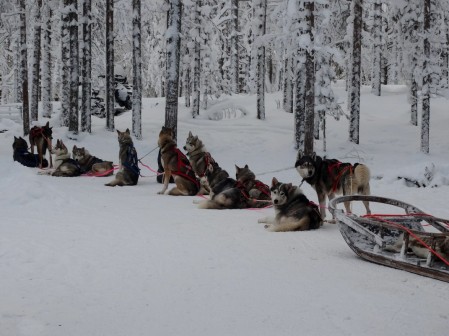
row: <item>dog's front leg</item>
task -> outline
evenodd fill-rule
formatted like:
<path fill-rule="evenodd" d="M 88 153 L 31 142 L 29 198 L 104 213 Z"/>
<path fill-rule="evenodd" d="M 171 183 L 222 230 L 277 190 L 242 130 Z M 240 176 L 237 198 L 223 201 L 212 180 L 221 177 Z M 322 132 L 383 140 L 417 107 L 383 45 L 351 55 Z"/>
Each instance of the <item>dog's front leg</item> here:
<path fill-rule="evenodd" d="M 323 220 L 325 219 L 326 215 L 326 196 L 324 192 L 323 191 L 317 190 L 317 194 L 319 203 L 320 213 Z"/>
<path fill-rule="evenodd" d="M 168 188 L 169 183 L 171 175 L 171 171 L 170 171 L 167 169 L 166 169 L 163 174 L 164 174 L 163 183 L 163 188 L 162 190 L 157 193 L 159 194 L 164 194 Z"/>

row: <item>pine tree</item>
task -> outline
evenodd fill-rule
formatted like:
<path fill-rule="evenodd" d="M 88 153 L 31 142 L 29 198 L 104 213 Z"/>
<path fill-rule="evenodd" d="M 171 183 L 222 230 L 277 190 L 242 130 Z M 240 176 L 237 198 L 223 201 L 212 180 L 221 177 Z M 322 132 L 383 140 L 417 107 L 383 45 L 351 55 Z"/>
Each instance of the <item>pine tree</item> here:
<path fill-rule="evenodd" d="M 168 16 L 167 39 L 166 43 L 167 47 L 167 61 L 166 76 L 167 88 L 165 114 L 165 126 L 173 129 L 175 140 L 177 136 L 178 98 L 179 78 L 180 44 L 181 22 L 181 0 L 169 0 L 169 12 Z"/>
<path fill-rule="evenodd" d="M 21 86 L 22 94 L 22 108 L 23 130 L 24 135 L 28 135 L 30 130 L 30 116 L 29 111 L 28 88 L 28 72 L 27 51 L 26 18 L 26 0 L 19 0 L 20 22 L 20 37 L 21 59 L 21 68 L 22 88 Z"/>
<path fill-rule="evenodd" d="M 361 75 L 361 66 L 362 22 L 362 0 L 354 0 L 352 4 L 353 27 L 352 44 L 352 52 L 351 81 L 351 86 L 349 91 L 350 97 L 350 116 L 349 141 L 359 144 L 360 113 L 360 97 Z"/>
<path fill-rule="evenodd" d="M 38 112 L 39 90 L 40 72 L 41 50 L 41 16 L 42 0 L 37 0 L 35 8 L 34 29 L 34 42 L 33 40 L 34 48 L 32 62 L 32 80 L 31 95 L 30 112 L 30 116 L 32 121 L 38 121 Z"/>
<path fill-rule="evenodd" d="M 141 124 L 142 106 L 142 69 L 141 46 L 141 0 L 133 0 L 133 97 L 132 132 L 137 139 L 142 139 L 142 128 Z"/>
<path fill-rule="evenodd" d="M 42 109 L 43 113 L 42 114 L 44 118 L 50 118 L 52 113 L 52 72 L 53 74 L 52 67 L 51 45 L 52 33 L 52 13 L 51 2 L 49 1 L 44 4 L 43 13 L 43 34 L 42 57 Z"/>
<path fill-rule="evenodd" d="M 91 133 L 91 93 L 92 89 L 91 86 L 92 68 L 91 41 L 92 37 L 91 30 L 92 24 L 91 22 L 92 0 L 81 0 L 80 4 L 82 11 L 82 33 L 81 63 L 81 76 L 82 80 L 81 85 L 82 85 L 81 94 L 81 131 Z"/>
<path fill-rule="evenodd" d="M 115 111 L 115 91 L 114 60 L 114 0 L 106 0 L 106 128 L 110 131 L 114 131 L 115 127 L 114 121 Z"/>

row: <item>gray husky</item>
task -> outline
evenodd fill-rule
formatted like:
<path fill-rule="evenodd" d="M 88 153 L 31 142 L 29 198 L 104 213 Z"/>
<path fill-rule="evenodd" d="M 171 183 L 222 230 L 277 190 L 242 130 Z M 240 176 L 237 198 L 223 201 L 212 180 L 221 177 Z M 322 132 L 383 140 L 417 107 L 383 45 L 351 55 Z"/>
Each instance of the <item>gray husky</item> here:
<path fill-rule="evenodd" d="M 242 187 L 243 192 L 247 195 L 251 207 L 258 208 L 265 207 L 271 205 L 271 196 L 270 189 L 267 185 L 260 181 L 256 179 L 255 175 L 249 168 L 246 164 L 242 169 L 236 165 L 236 178 L 238 185 Z"/>
<path fill-rule="evenodd" d="M 206 173 L 210 165 L 214 164 L 215 161 L 210 154 L 206 149 L 202 141 L 197 136 L 193 136 L 192 132 L 189 132 L 184 148 L 187 153 L 188 158 L 191 166 L 196 175 L 200 180 L 202 184 L 202 189 L 201 187 L 200 193 L 205 194 L 209 194 L 210 190 L 210 187 L 207 182 Z"/>
<path fill-rule="evenodd" d="M 128 186 L 137 185 L 140 174 L 140 170 L 138 166 L 138 162 L 137 153 L 132 140 L 129 129 L 124 132 L 117 130 L 119 146 L 119 170 L 115 176 L 114 180 L 104 185 L 113 187 L 118 186 Z"/>
<path fill-rule="evenodd" d="M 80 167 L 82 174 L 91 174 L 94 176 L 109 176 L 113 174 L 113 163 L 109 161 L 105 161 L 98 158 L 90 154 L 88 150 L 83 147 L 77 147 L 75 144 L 72 150 L 72 155 L 73 159 L 77 161 Z"/>
<path fill-rule="evenodd" d="M 295 167 L 301 177 L 313 187 L 317 193 L 321 214 L 324 219 L 326 215 L 325 207 L 326 197 L 330 200 L 334 198 L 336 194 L 351 195 L 355 194 L 370 195 L 370 173 L 369 169 L 366 165 L 357 163 L 353 165 L 349 163 L 343 163 L 335 159 L 330 159 L 322 158 L 314 153 L 311 155 L 303 155 L 302 150 L 298 151 Z M 369 206 L 369 202 L 363 201 L 367 214 L 371 213 Z M 345 202 L 346 213 L 350 213 L 350 202 Z"/>
<path fill-rule="evenodd" d="M 449 236 L 439 236 L 434 238 L 435 245 L 434 250 L 444 258 L 447 260 L 449 259 Z M 430 251 L 424 246 L 414 237 L 410 237 L 409 240 L 408 247 L 417 257 L 422 258 L 427 258 Z M 404 242 L 404 237 L 403 232 L 399 237 L 397 241 L 392 245 L 387 245 L 384 249 L 387 251 L 400 253 Z M 432 243 L 432 237 L 420 236 L 419 238 L 425 243 L 430 246 Z"/>
<path fill-rule="evenodd" d="M 275 217 L 266 217 L 258 220 L 259 223 L 266 223 L 265 228 L 269 231 L 275 232 L 296 231 L 301 231 L 318 229 L 322 224 L 322 219 L 317 206 L 308 200 L 299 187 L 294 186 L 290 183 L 282 183 L 273 177 L 270 191 L 273 204 L 275 211 Z"/>
<path fill-rule="evenodd" d="M 62 140 L 58 139 L 55 146 L 52 151 L 54 158 L 54 170 L 39 172 L 40 175 L 49 175 L 59 177 L 75 177 L 81 175 L 80 166 L 75 160 L 71 159 L 70 153 L 65 145 Z"/>

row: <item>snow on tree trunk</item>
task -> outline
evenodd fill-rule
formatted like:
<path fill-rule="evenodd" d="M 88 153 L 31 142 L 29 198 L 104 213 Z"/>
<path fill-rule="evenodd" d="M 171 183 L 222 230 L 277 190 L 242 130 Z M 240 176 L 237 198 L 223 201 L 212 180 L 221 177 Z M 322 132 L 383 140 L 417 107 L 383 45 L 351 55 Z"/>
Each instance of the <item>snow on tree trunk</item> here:
<path fill-rule="evenodd" d="M 190 81 L 190 74 L 191 72 L 190 67 L 187 67 L 185 77 L 185 105 L 186 107 L 190 107 L 191 85 Z"/>
<path fill-rule="evenodd" d="M 42 114 L 44 118 L 50 118 L 52 113 L 52 79 L 51 44 L 51 38 L 52 16 L 52 9 L 48 1 L 44 6 L 43 25 L 45 22 L 43 33 L 42 60 L 42 109 L 43 113 Z"/>
<path fill-rule="evenodd" d="M 196 26 L 196 35 L 194 39 L 194 47 L 193 56 L 194 60 L 193 67 L 193 94 L 192 113 L 192 117 L 194 118 L 199 115 L 200 101 L 200 80 L 201 76 L 200 74 L 201 60 L 200 56 L 201 48 L 199 40 L 200 36 L 201 18 L 201 11 L 200 13 L 201 5 L 201 0 L 198 0 L 196 4 L 195 11 L 195 18 L 194 22 Z"/>
<path fill-rule="evenodd" d="M 141 0 L 133 0 L 133 96 L 132 94 L 133 100 L 132 130 L 134 135 L 137 139 L 142 139 L 141 114 L 142 116 L 142 68 L 141 45 Z"/>
<path fill-rule="evenodd" d="M 287 51 L 285 51 L 284 71 L 283 100 L 283 108 L 286 112 L 293 113 L 293 94 L 294 86 L 292 82 L 292 76 L 293 58 L 287 56 Z"/>
<path fill-rule="evenodd" d="M 106 129 L 110 131 L 114 131 L 115 127 L 114 123 L 115 109 L 115 91 L 114 64 L 114 0 L 106 0 Z"/>
<path fill-rule="evenodd" d="M 35 9 L 34 28 L 34 40 L 33 42 L 34 46 L 32 62 L 32 80 L 31 93 L 30 112 L 30 116 L 32 121 L 38 121 L 38 112 L 39 90 L 40 72 L 41 50 L 41 14 L 42 0 L 37 0 Z"/>
<path fill-rule="evenodd" d="M 16 40 L 14 44 L 14 82 L 13 101 L 16 102 L 23 102 L 23 99 L 21 91 L 22 80 L 21 75 L 22 74 L 21 67 L 22 66 L 21 61 L 21 52 L 20 43 L 21 33 L 20 36 L 16 37 Z M 19 25 L 21 25 L 21 21 L 19 19 Z"/>
<path fill-rule="evenodd" d="M 232 93 L 239 93 L 239 66 L 238 37 L 239 31 L 238 33 L 239 28 L 238 21 L 238 6 L 239 0 L 231 0 L 231 60 L 231 89 Z"/>
<path fill-rule="evenodd" d="M 70 0 L 69 24 L 70 46 L 70 103 L 69 126 L 69 131 L 73 136 L 79 133 L 79 59 L 78 27 L 78 11 L 77 0 Z"/>
<path fill-rule="evenodd" d="M 417 86 L 418 86 L 414 77 L 413 75 L 412 79 L 412 83 L 410 89 L 410 97 L 409 97 L 411 104 L 411 121 L 410 121 L 412 125 L 417 126 L 418 124 L 418 120 L 417 122 L 418 116 L 418 99 Z"/>
<path fill-rule="evenodd" d="M 381 0 L 375 0 L 373 6 L 373 20 L 372 33 L 371 31 L 373 42 L 373 55 L 372 84 L 372 93 L 377 96 L 381 96 L 381 76 L 382 66 L 381 68 L 382 60 L 382 5 Z"/>
<path fill-rule="evenodd" d="M 178 98 L 179 78 L 180 47 L 181 37 L 180 35 L 181 31 L 181 12 L 182 6 L 180 0 L 170 0 L 169 5 L 168 24 L 166 36 L 167 57 L 166 80 L 167 85 L 165 115 L 165 126 L 173 129 L 175 140 L 177 137 Z"/>
<path fill-rule="evenodd" d="M 66 13 L 65 7 L 69 4 L 69 0 L 63 0 L 61 4 L 62 5 L 61 12 L 61 61 L 62 65 L 61 74 L 61 79 L 62 83 L 60 92 L 61 108 L 61 117 L 60 124 L 65 127 L 69 126 L 70 102 L 70 77 L 70 70 L 69 66 L 70 58 L 70 47 L 69 42 L 70 42 L 68 26 L 69 26 L 69 20 L 68 13 Z"/>
<path fill-rule="evenodd" d="M 353 27 L 352 46 L 352 65 L 351 69 L 350 106 L 350 115 L 349 138 L 350 141 L 359 145 L 360 112 L 360 96 L 361 74 L 361 63 L 362 15 L 362 0 L 354 0 L 352 4 Z"/>
<path fill-rule="evenodd" d="M 306 50 L 305 69 L 305 115 L 304 128 L 304 153 L 309 154 L 313 153 L 314 147 L 314 129 L 315 107 L 315 67 L 314 44 L 314 1 L 305 2 L 306 18 L 306 26 L 307 24 L 306 32 L 309 36 L 310 44 Z"/>
<path fill-rule="evenodd" d="M 304 51 L 300 51 L 299 54 L 298 60 L 295 67 L 296 71 L 295 78 L 296 78 L 295 95 L 296 97 L 295 102 L 294 123 L 295 145 L 295 149 L 304 149 L 305 120 L 305 78 L 304 55 Z M 293 103 L 293 99 L 291 99 L 291 103 Z"/>
<path fill-rule="evenodd" d="M 80 5 L 82 9 L 82 27 L 81 64 L 82 68 L 81 71 L 82 83 L 81 96 L 81 126 L 81 131 L 91 133 L 91 80 L 92 66 L 91 43 L 91 29 L 92 25 L 91 22 L 92 0 L 81 0 Z"/>
<path fill-rule="evenodd" d="M 262 36 L 266 34 L 266 22 L 267 4 L 267 0 L 254 0 L 254 32 L 255 36 L 259 38 L 257 46 L 257 118 L 263 120 L 265 119 L 265 48 L 264 44 L 262 40 Z"/>
<path fill-rule="evenodd" d="M 19 0 L 20 20 L 20 37 L 21 59 L 21 66 L 22 88 L 22 108 L 23 130 L 24 135 L 28 135 L 30 130 L 30 116 L 29 111 L 28 88 L 28 71 L 27 52 L 26 19 L 26 0 Z"/>
<path fill-rule="evenodd" d="M 424 11 L 423 16 L 424 34 L 424 56 L 423 67 L 422 72 L 423 72 L 422 95 L 422 108 L 421 131 L 421 151 L 424 153 L 429 153 L 429 144 L 430 122 L 430 96 L 431 74 L 432 69 L 430 67 L 430 40 L 431 34 L 430 30 L 431 12 L 431 0 L 424 0 Z"/>

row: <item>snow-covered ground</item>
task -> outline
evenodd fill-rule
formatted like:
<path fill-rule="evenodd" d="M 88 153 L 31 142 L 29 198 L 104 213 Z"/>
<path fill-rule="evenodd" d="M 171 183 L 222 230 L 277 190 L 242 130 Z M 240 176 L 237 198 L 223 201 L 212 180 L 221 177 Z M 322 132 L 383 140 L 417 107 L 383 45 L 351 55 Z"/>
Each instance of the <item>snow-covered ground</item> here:
<path fill-rule="evenodd" d="M 272 233 L 265 231 L 257 219 L 271 214 L 274 210 L 200 210 L 191 202 L 198 197 L 176 197 L 156 195 L 162 186 L 156 183 L 154 173 L 142 167 L 143 176 L 136 187 L 110 188 L 103 185 L 112 178 L 60 178 L 37 175 L 38 170 L 24 167 L 12 160 L 12 137 L 21 135 L 21 126 L 6 120 L 0 120 L 0 129 L 10 129 L 0 135 L 0 336 L 43 336 L 234 335 L 250 336 L 277 335 L 447 335 L 449 323 L 449 284 L 402 271 L 372 264 L 356 257 L 343 240 L 336 225 L 326 224 L 319 230 L 307 232 Z M 344 118 L 338 121 L 328 119 L 327 156 L 345 161 L 366 163 L 372 171 L 371 194 L 400 199 L 436 216 L 449 218 L 449 146 L 447 101 L 440 99 L 431 100 L 431 152 L 428 156 L 419 152 L 420 128 L 409 125 L 409 110 L 404 87 L 385 87 L 381 98 L 372 96 L 367 87 L 362 90 L 361 137 L 359 146 L 348 142 L 348 121 Z M 255 119 L 255 96 L 238 96 L 212 102 L 209 112 L 202 111 L 199 119 L 191 120 L 188 110 L 180 102 L 178 144 L 182 147 L 189 131 L 199 136 L 218 163 L 234 175 L 234 165 L 248 164 L 261 180 L 269 184 L 273 176 L 284 182 L 300 183 L 300 177 L 293 168 L 296 155 L 293 145 L 293 116 L 276 108 L 281 94 L 268 94 L 267 98 L 266 121 Z M 145 99 L 143 107 L 143 140 L 134 142 L 140 157 L 156 147 L 159 130 L 164 121 L 164 99 Z M 118 152 L 117 134 L 105 130 L 105 120 L 93 117 L 93 133 L 81 135 L 76 145 L 86 147 L 96 156 L 117 162 Z M 409 188 L 397 175 L 421 179 L 426 167 L 433 166 L 435 188 Z M 51 121 L 55 139 L 62 138 L 70 149 L 76 143 L 66 138 L 66 129 L 57 127 L 56 115 Z M 123 130 L 131 126 L 131 112 L 116 117 L 116 129 Z M 142 160 L 151 167 L 156 168 L 156 150 Z M 301 187 L 310 199 L 316 201 L 316 195 L 307 184 Z M 225 109 L 225 119 L 209 120 L 206 115 L 218 116 Z M 319 155 L 324 155 L 320 139 L 315 147 Z M 341 88 L 336 88 L 341 97 L 346 97 Z"/>

